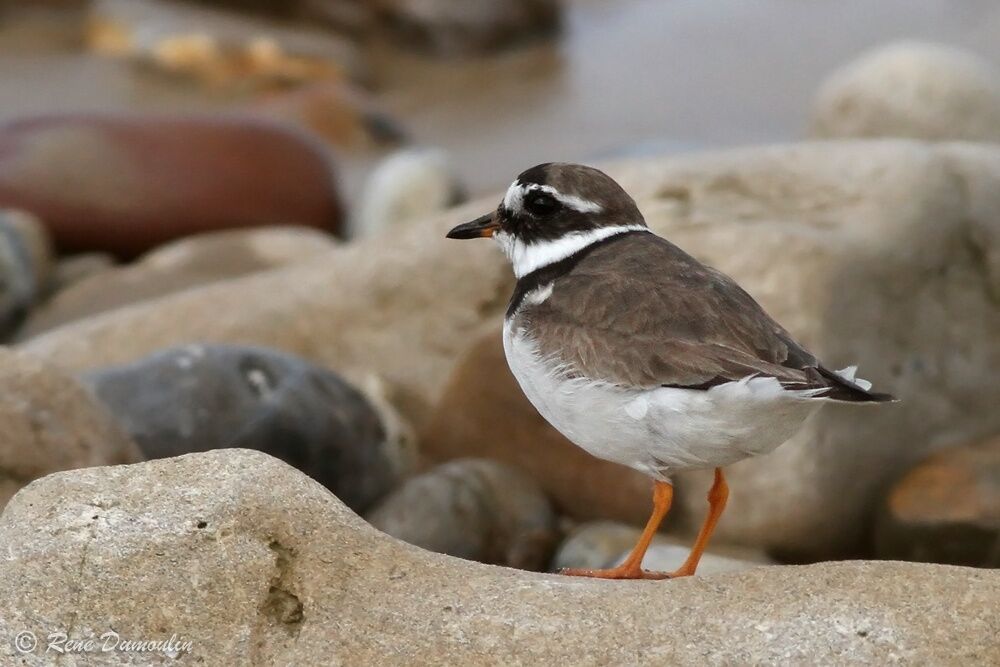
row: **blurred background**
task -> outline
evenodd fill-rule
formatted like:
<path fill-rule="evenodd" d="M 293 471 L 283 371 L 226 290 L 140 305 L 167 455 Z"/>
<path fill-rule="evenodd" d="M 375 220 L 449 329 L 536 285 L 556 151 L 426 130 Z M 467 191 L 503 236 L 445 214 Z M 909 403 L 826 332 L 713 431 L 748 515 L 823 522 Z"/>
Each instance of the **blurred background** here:
<path fill-rule="evenodd" d="M 0 33 L 2 121 L 33 114 L 74 111 L 211 112 L 256 114 L 315 131 L 338 156 L 338 190 L 353 202 L 374 160 L 401 143 L 444 148 L 471 195 L 497 189 L 528 165 L 551 160 L 584 160 L 626 154 L 671 152 L 800 138 L 806 133 L 810 104 L 819 83 L 838 67 L 874 47 L 900 39 L 934 41 L 967 49 L 995 64 L 1000 58 L 1000 7 L 989 1 L 906 0 L 825 2 L 720 0 L 716 2 L 637 0 L 525 0 L 460 3 L 395 0 L 336 0 L 160 2 L 143 0 L 5 2 Z"/>
<path fill-rule="evenodd" d="M 830 417 L 802 438 L 818 447 L 735 477 L 733 503 L 747 509 L 721 527 L 708 570 L 858 556 L 1000 566 L 1000 445 L 996 412 L 1000 322 L 1000 167 L 1000 4 L 992 0 L 452 0 L 0 0 L 0 339 L 12 348 L 0 372 L 0 415 L 12 421 L 1 449 L 0 507 L 27 482 L 53 471 L 237 446 L 266 450 L 307 472 L 381 529 L 435 551 L 530 569 L 611 565 L 628 550 L 648 509 L 648 480 L 583 457 L 541 422 L 510 380 L 494 340 L 512 280 L 492 247 L 448 247 L 440 237 L 448 226 L 487 209 L 519 171 L 542 161 L 577 161 L 613 165 L 657 230 L 735 275 L 807 344 L 842 365 L 862 360 L 862 374 L 910 402 L 903 412 Z M 672 568 L 701 517 L 706 478 L 691 477 L 653 568 Z M 755 148 L 702 161 L 705 151 L 811 141 L 804 150 Z M 493 409 L 477 413 L 468 398 L 484 396 Z M 756 233 L 730 222 L 761 222 Z M 877 143 L 907 137 L 924 143 Z"/>

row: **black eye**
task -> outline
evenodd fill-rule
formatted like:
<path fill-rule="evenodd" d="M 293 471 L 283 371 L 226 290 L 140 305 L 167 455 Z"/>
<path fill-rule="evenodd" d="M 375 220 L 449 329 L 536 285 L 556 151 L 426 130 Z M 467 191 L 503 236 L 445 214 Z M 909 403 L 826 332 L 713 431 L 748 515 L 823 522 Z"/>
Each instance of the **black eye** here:
<path fill-rule="evenodd" d="M 560 202 L 550 195 L 542 192 L 536 192 L 530 194 L 526 197 L 524 206 L 529 213 L 538 216 L 545 216 L 557 212 L 561 207 Z"/>

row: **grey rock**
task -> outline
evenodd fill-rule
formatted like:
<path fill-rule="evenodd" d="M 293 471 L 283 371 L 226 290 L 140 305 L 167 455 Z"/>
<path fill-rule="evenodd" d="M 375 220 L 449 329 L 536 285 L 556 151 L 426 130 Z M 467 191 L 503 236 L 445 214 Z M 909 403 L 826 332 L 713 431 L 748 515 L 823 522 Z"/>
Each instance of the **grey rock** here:
<path fill-rule="evenodd" d="M 486 460 L 468 459 L 450 462 L 412 479 L 384 499 L 365 516 L 373 526 L 399 539 L 432 551 L 477 561 L 531 570 L 544 570 L 558 538 L 556 517 L 547 499 L 536 482 L 513 467 Z"/>
<path fill-rule="evenodd" d="M 659 542 L 651 545 L 643 561 L 643 567 L 649 570 L 671 572 L 680 567 L 685 561 L 689 554 L 689 545 Z M 700 577 L 729 572 L 736 572 L 765 565 L 755 561 L 733 558 L 706 551 L 703 555 L 699 563 L 696 575 Z M 617 565 L 624 561 L 628 554 L 628 550 L 620 554 L 611 565 Z"/>
<path fill-rule="evenodd" d="M 377 410 L 364 395 L 330 371 L 280 351 L 247 346 L 193 345 L 161 351 L 133 364 L 86 373 L 82 379 L 108 407 L 149 458 L 161 458 L 221 448 L 240 447 L 264 451 L 300 469 L 329 488 L 350 507 L 360 512 L 391 489 L 407 470 L 411 460 L 406 442 L 386 428 Z"/>
<path fill-rule="evenodd" d="M 594 569 L 612 567 L 619 556 L 633 546 L 636 542 L 641 530 L 631 525 L 615 521 L 591 521 L 579 525 L 571 531 L 560 545 L 553 558 L 551 569 L 556 570 L 567 568 L 585 568 Z"/>
<path fill-rule="evenodd" d="M 137 447 L 118 426 L 105 407 L 93 398 L 74 378 L 51 367 L 38 358 L 0 347 L 0 509 L 24 485 L 51 472 L 75 468 L 142 461 L 142 455 Z"/>
<path fill-rule="evenodd" d="M 52 253 L 49 237 L 39 220 L 30 214 L 19 210 L 0 210 L 0 338 L 10 334 L 24 319 L 30 310 L 46 293 L 52 262 Z"/>
<path fill-rule="evenodd" d="M 623 562 L 637 541 L 641 532 L 640 528 L 613 521 L 594 521 L 577 526 L 564 540 L 553 558 L 552 569 L 556 571 L 563 568 L 610 568 Z M 741 570 L 775 563 L 759 550 L 729 545 L 720 545 L 713 542 L 702 558 L 697 571 L 698 576 Z M 678 568 L 687 557 L 693 540 L 657 535 L 654 539 L 643 561 L 643 567 L 650 570 L 672 571 Z"/>
<path fill-rule="evenodd" d="M 25 629 L 42 637 L 61 629 L 79 639 L 113 630 L 123 637 L 162 640 L 174 633 L 191 644 L 190 655 L 120 653 L 112 656 L 116 664 L 292 665 L 537 664 L 995 664 L 1000 660 L 999 571 L 898 562 L 850 562 L 756 568 L 747 571 L 663 582 L 598 581 L 519 571 L 460 560 L 407 545 L 370 527 L 318 484 L 281 462 L 257 452 L 225 450 L 139 464 L 59 473 L 35 482 L 13 498 L 0 519 L 0 664 L 51 665 L 51 654 L 18 654 L 9 639 Z M 67 664 L 99 663 L 102 655 L 66 659 Z"/>

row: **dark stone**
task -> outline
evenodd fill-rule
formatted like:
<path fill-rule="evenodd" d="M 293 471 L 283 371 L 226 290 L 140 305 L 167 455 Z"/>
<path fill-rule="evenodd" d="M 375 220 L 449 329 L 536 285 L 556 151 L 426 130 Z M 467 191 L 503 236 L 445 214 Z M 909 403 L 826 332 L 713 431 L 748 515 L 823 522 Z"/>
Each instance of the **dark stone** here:
<path fill-rule="evenodd" d="M 530 570 L 544 570 L 559 539 L 556 516 L 547 498 L 536 482 L 515 468 L 485 459 L 464 459 L 447 463 L 411 479 L 390 494 L 365 516 L 371 524 L 394 537 L 429 550 L 471 560 Z"/>
<path fill-rule="evenodd" d="M 294 356 L 266 348 L 223 345 L 192 345 L 159 352 L 129 365 L 108 368 L 84 374 L 83 378 L 100 400 L 106 403 L 150 460 L 222 448 L 240 447 L 262 451 L 288 462 L 326 486 L 355 511 L 361 511 L 392 488 L 403 471 L 402 454 L 397 443 L 388 438 L 378 413 L 363 395 L 332 372 Z"/>

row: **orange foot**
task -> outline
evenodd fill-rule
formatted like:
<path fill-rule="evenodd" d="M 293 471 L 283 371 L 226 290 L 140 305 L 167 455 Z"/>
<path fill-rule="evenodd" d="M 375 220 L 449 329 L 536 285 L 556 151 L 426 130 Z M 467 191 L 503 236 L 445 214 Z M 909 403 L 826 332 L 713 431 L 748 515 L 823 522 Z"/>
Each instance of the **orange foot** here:
<path fill-rule="evenodd" d="M 646 571 L 641 568 L 643 558 L 663 518 L 669 510 L 672 500 L 672 488 L 668 483 L 659 481 L 654 483 L 653 504 L 653 511 L 636 545 L 623 563 L 616 567 L 608 569 L 582 569 L 572 568 L 559 570 L 562 575 L 609 579 L 643 579 L 658 580 L 678 578 L 694 575 L 701 557 L 718 520 L 726 505 L 729 491 L 721 468 L 716 468 L 714 483 L 708 495 L 709 513 L 684 564 L 673 572 Z"/>
<path fill-rule="evenodd" d="M 674 577 L 672 573 L 644 570 L 640 568 L 628 568 L 620 566 L 615 568 L 605 569 L 593 569 L 567 568 L 559 570 L 559 574 L 570 576 L 597 578 L 605 579 L 634 580 L 642 579 L 651 580 L 660 580 Z"/>

